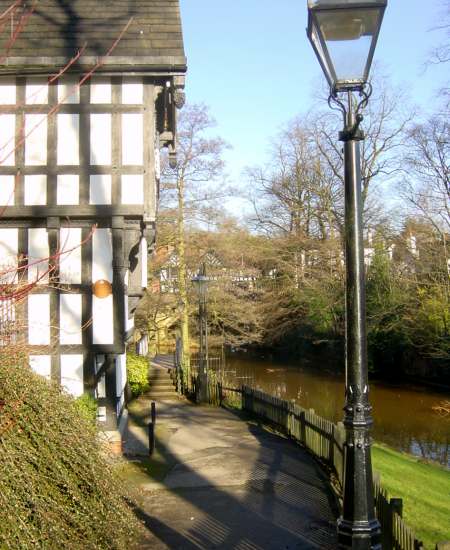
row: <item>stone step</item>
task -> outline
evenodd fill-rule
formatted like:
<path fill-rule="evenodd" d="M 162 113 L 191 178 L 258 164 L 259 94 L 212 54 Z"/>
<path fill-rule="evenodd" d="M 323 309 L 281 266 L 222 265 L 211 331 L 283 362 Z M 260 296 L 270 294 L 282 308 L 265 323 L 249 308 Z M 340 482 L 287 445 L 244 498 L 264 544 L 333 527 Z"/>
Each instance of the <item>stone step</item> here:
<path fill-rule="evenodd" d="M 149 376 L 148 380 L 150 384 L 172 384 L 173 386 L 173 382 L 172 379 L 167 376 L 161 377 L 163 376 L 156 376 L 158 377 L 153 376 Z"/>
<path fill-rule="evenodd" d="M 171 375 L 167 369 L 156 369 L 150 368 L 148 372 L 150 373 L 162 375 L 167 376 Z"/>
<path fill-rule="evenodd" d="M 149 383 L 152 385 L 172 385 L 173 387 L 173 381 L 169 378 L 160 378 L 154 379 L 156 378 L 150 378 Z"/>
<path fill-rule="evenodd" d="M 173 384 L 167 385 L 154 385 L 150 384 L 150 387 L 148 391 L 155 393 L 160 392 L 172 392 L 170 391 L 176 392 L 176 388 Z"/>
<path fill-rule="evenodd" d="M 149 392 L 145 394 L 145 397 L 150 399 L 152 400 L 167 399 L 165 398 L 177 399 L 178 395 L 175 391 L 171 392 L 167 391 L 163 392 L 153 392 L 150 390 Z"/>
<path fill-rule="evenodd" d="M 164 391 L 174 391 L 175 389 L 174 385 L 172 384 L 158 384 L 160 385 L 154 384 L 150 384 L 150 391 L 157 391 L 155 392 Z"/>

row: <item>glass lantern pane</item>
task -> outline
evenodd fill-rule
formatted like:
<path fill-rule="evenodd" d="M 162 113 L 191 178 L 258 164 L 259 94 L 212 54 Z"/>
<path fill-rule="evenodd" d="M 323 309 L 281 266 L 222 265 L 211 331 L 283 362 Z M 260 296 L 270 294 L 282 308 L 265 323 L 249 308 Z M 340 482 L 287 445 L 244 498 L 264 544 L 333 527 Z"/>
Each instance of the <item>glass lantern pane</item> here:
<path fill-rule="evenodd" d="M 330 69 L 328 60 L 325 55 L 319 38 L 317 34 L 317 28 L 314 26 L 312 26 L 310 38 L 320 62 L 321 66 L 330 85 L 331 85 L 334 78 L 332 74 L 330 73 Z"/>
<path fill-rule="evenodd" d="M 355 9 L 348 10 L 328 10 L 317 13 L 317 20 L 336 74 L 337 82 L 363 81 L 367 78 L 366 69 L 372 43 L 376 35 L 378 27 L 379 9 Z"/>

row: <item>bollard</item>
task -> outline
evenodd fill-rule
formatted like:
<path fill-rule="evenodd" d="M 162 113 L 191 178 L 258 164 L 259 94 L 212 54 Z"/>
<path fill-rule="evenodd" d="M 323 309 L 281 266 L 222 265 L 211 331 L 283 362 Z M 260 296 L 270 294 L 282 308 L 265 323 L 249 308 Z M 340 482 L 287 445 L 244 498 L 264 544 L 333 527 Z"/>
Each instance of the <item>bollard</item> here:
<path fill-rule="evenodd" d="M 153 456 L 152 455 L 154 451 L 155 442 L 154 433 L 154 425 L 151 421 L 148 425 L 148 429 L 149 449 L 149 456 Z"/>
<path fill-rule="evenodd" d="M 155 402 L 151 402 L 151 421 L 148 425 L 148 429 L 149 451 L 149 456 L 152 456 L 153 453 L 155 448 L 155 435 L 156 413 L 156 406 Z"/>

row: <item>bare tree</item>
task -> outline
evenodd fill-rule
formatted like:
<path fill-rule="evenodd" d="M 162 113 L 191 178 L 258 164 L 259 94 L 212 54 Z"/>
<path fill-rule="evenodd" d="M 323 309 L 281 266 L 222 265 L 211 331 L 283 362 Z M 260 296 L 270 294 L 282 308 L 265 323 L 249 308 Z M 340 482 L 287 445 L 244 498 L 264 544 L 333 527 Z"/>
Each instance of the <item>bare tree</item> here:
<path fill-rule="evenodd" d="M 442 236 L 450 231 L 450 124 L 446 118 L 435 116 L 424 123 L 415 125 L 409 133 L 404 158 L 407 173 L 402 184 L 404 197 L 412 206 L 416 213 L 428 220 Z"/>
<path fill-rule="evenodd" d="M 433 47 L 429 54 L 428 63 L 431 64 L 435 64 L 448 63 L 450 60 L 450 4 L 449 0 L 443 0 L 439 15 L 438 17 L 439 21 L 431 30 L 441 32 L 444 36 L 443 41 Z"/>
<path fill-rule="evenodd" d="M 364 118 L 362 125 L 365 137 L 361 144 L 361 161 L 362 195 L 364 210 L 365 223 L 370 226 L 382 221 L 383 207 L 379 199 L 385 184 L 400 172 L 399 157 L 405 135 L 414 117 L 414 111 L 408 107 L 408 102 L 403 92 L 391 87 L 386 77 L 376 75 L 372 78 L 373 93 L 363 114 Z M 344 159 L 342 146 L 337 140 L 338 133 L 342 128 L 342 116 L 327 111 L 314 116 L 314 138 L 321 155 L 326 163 L 334 181 L 332 183 L 335 200 L 334 210 L 337 225 L 342 228 L 343 220 Z"/>
<path fill-rule="evenodd" d="M 207 107 L 203 105 L 186 105 L 180 116 L 178 130 L 178 161 L 175 169 L 166 164 L 163 174 L 163 195 L 167 206 L 172 208 L 176 215 L 174 242 L 178 265 L 178 292 L 180 303 L 180 322 L 183 351 L 183 368 L 188 371 L 190 363 L 189 315 L 188 270 L 186 256 L 186 224 L 194 218 L 194 214 L 202 200 L 208 199 L 212 183 L 223 174 L 224 162 L 221 156 L 226 145 L 221 138 L 208 136 L 208 132 L 214 124 Z"/>
<path fill-rule="evenodd" d="M 255 214 L 253 223 L 268 234 L 291 235 L 302 237 L 319 236 L 324 239 L 331 233 L 334 224 L 333 213 L 334 191 L 329 172 L 314 142 L 312 130 L 307 121 L 297 118 L 289 123 L 272 143 L 271 152 L 271 160 L 266 167 L 247 168 L 247 176 L 254 190 L 253 203 Z"/>

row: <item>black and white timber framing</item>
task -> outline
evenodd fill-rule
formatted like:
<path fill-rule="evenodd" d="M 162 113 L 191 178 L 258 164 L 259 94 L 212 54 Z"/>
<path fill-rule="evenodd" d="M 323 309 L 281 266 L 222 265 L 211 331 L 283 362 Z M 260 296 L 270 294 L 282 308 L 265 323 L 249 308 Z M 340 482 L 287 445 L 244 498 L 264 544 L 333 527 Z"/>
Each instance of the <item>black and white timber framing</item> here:
<path fill-rule="evenodd" d="M 39 373 L 57 380 L 76 397 L 88 391 L 98 398 L 100 418 L 106 428 L 116 428 L 125 406 L 126 361 L 125 342 L 132 335 L 134 311 L 147 283 L 147 256 L 153 245 L 159 180 L 159 151 L 164 145 L 175 154 L 176 106 L 182 104 L 186 61 L 184 54 L 178 0 L 101 1 L 83 0 L 40 0 L 28 16 L 31 3 L 23 2 L 10 11 L 12 3 L 0 0 L 0 8 L 11 28 L 1 46 L 0 88 L 0 261 L 2 269 L 23 265 L 25 269 L 14 275 L 14 284 L 33 283 L 32 290 L 20 304 L 10 304 L 7 314 L 0 312 L 0 322 L 20 319 L 32 369 Z M 102 279 L 112 284 L 112 295 L 102 298 L 94 297 L 92 285 Z M 61 77 L 49 82 L 80 50 L 81 55 Z M 105 55 L 126 27 L 123 36 L 109 55 Z M 80 86 L 79 81 L 97 65 L 92 75 Z M 23 28 L 11 44 L 15 31 L 21 24 Z"/>

